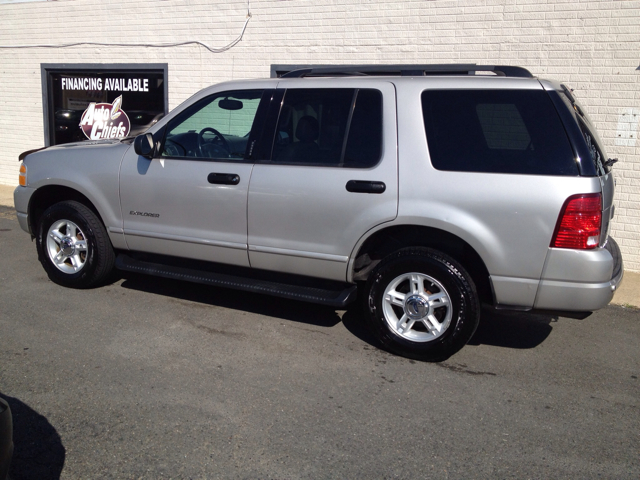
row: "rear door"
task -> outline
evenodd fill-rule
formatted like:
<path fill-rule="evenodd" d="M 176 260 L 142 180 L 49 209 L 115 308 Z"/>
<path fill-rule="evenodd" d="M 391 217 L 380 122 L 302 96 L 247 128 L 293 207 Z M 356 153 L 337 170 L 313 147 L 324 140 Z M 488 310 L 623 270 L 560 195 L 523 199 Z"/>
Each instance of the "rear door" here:
<path fill-rule="evenodd" d="M 302 79 L 286 81 L 286 90 L 280 88 L 284 96 L 278 112 L 273 144 L 266 160 L 256 162 L 249 187 L 248 208 L 248 230 L 249 258 L 252 267 L 345 281 L 349 257 L 359 238 L 370 229 L 397 216 L 398 193 L 397 178 L 397 144 L 395 88 L 391 83 L 366 81 L 366 88 L 353 88 L 354 82 Z"/>

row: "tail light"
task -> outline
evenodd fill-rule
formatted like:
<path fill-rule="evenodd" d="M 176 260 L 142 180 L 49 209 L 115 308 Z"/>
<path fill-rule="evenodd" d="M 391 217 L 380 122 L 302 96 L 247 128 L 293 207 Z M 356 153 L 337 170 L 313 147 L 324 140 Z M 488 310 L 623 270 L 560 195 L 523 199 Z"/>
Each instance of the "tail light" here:
<path fill-rule="evenodd" d="M 24 163 L 20 166 L 19 175 L 19 185 L 22 186 L 26 186 L 27 184 L 27 171 L 26 164 L 25 166 Z"/>
<path fill-rule="evenodd" d="M 602 202 L 600 193 L 593 194 L 584 194 L 571 196 L 565 202 L 560 213 L 554 234 L 550 246 L 554 248 L 585 249 L 592 249 L 598 247 L 600 237 L 602 221 Z"/>

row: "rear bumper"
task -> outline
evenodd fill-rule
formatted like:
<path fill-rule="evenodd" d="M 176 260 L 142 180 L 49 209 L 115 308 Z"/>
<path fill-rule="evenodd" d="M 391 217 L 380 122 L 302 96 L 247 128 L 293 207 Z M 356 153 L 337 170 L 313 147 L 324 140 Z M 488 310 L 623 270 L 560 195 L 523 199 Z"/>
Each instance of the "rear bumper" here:
<path fill-rule="evenodd" d="M 606 247 L 587 251 L 582 251 L 563 249 L 550 249 L 543 274 L 539 284 L 533 309 L 577 311 L 593 311 L 605 307 L 611 300 L 616 289 L 623 279 L 623 262 L 618 245 L 613 238 L 609 237 Z"/>

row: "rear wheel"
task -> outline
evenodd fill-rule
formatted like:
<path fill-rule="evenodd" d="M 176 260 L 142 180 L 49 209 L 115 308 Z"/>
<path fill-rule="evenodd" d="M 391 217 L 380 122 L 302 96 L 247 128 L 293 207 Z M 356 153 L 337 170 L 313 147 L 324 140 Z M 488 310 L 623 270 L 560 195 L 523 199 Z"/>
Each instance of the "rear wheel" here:
<path fill-rule="evenodd" d="M 387 349 L 402 356 L 427 361 L 443 361 L 458 351 L 471 339 L 479 323 L 480 305 L 474 283 L 463 267 L 450 257 L 436 250 L 416 247 L 399 250 L 385 258 L 377 267 L 367 282 L 367 295 L 364 313 L 373 332 Z"/>
<path fill-rule="evenodd" d="M 39 223 L 37 239 L 37 246 L 40 261 L 51 280 L 63 286 L 75 288 L 89 288 L 101 284 L 108 278 L 114 267 L 115 256 L 105 228 L 97 215 L 83 204 L 73 201 L 65 201 L 53 205 L 44 212 Z"/>

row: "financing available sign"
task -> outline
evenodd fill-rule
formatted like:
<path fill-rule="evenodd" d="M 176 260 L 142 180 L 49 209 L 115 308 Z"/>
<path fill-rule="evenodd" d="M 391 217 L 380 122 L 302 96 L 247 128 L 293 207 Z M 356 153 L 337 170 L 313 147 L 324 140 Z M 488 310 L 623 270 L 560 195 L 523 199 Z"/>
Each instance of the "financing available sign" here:
<path fill-rule="evenodd" d="M 72 90 L 76 91 L 80 90 L 97 91 L 111 91 L 134 92 L 149 92 L 149 78 L 108 78 L 104 79 L 91 77 L 82 78 L 74 77 L 62 77 L 60 81 L 61 90 Z"/>
<path fill-rule="evenodd" d="M 90 103 L 82 115 L 80 126 L 85 136 L 91 140 L 112 139 L 125 137 L 129 134 L 131 126 L 129 118 L 122 108 L 122 94 L 111 103 L 98 103 L 94 102 Z"/>
<path fill-rule="evenodd" d="M 43 64 L 43 74 L 46 79 L 45 98 L 45 142 L 48 146 L 79 142 L 89 139 L 93 141 L 112 140 L 138 135 L 148 129 L 167 113 L 167 64 Z"/>

